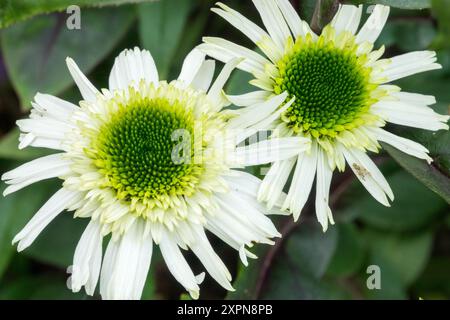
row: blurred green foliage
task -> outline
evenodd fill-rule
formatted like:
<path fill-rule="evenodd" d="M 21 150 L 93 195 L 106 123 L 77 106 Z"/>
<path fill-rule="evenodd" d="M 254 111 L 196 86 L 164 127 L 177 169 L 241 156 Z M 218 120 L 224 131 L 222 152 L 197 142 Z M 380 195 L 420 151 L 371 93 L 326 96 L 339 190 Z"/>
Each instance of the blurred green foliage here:
<path fill-rule="evenodd" d="M 387 153 L 374 156 L 397 196 L 390 209 L 377 204 L 350 173 L 337 174 L 332 187 L 331 203 L 337 223 L 324 234 L 315 220 L 313 206 L 307 205 L 298 225 L 289 217 L 273 218 L 284 236 L 273 246 L 256 246 L 255 251 L 259 258 L 246 268 L 238 261 L 237 253 L 212 236 L 211 241 L 233 273 L 235 292 L 227 293 L 207 277 L 202 287 L 201 298 L 258 299 L 416 299 L 450 299 L 450 179 L 450 132 L 433 133 L 393 126 L 391 130 L 427 145 L 435 162 L 431 165 L 386 146 Z M 251 45 L 241 34 L 209 11 L 214 1 L 171 0 L 97 8 L 90 7 L 129 1 L 77 1 L 81 6 L 81 30 L 68 30 L 65 26 L 65 8 L 71 1 L 60 0 L 44 1 L 0 1 L 0 27 L 10 26 L 1 30 L 0 90 L 0 174 L 24 162 L 47 153 L 47 150 L 29 149 L 18 151 L 17 146 L 18 130 L 14 128 L 14 121 L 27 115 L 32 97 L 38 91 L 61 96 L 76 103 L 81 98 L 75 89 L 64 62 L 65 56 L 72 56 L 97 86 L 105 87 L 114 58 L 123 48 L 138 46 L 151 50 L 163 78 L 174 79 L 179 71 L 184 57 L 201 39 L 203 35 L 222 36 L 245 45 Z M 42 234 L 32 246 L 19 255 L 10 243 L 15 234 L 58 187 L 58 180 L 36 184 L 0 200 L 0 299 L 91 299 L 82 293 L 72 294 L 65 286 L 65 269 L 70 264 L 75 247 L 86 221 L 72 218 L 71 213 L 61 214 Z M 382 3 L 395 7 L 377 45 L 386 44 L 386 55 L 391 56 L 408 51 L 430 49 L 437 50 L 442 70 L 414 76 L 397 82 L 407 91 L 436 95 L 438 103 L 435 107 L 441 113 L 448 112 L 450 103 L 450 4 L 448 0 L 353 0 L 344 2 L 371 4 Z M 186 298 L 181 287 L 170 275 L 156 248 L 143 299 Z M 327 23 L 336 7 L 337 1 L 293 0 L 302 17 L 319 29 Z M 250 91 L 249 75 L 236 70 L 226 89 L 234 94 Z M 381 290 L 369 290 L 366 285 L 369 265 L 379 265 L 381 272 Z M 231 0 L 225 2 L 259 22 L 257 14 L 250 1 Z M 187 258 L 199 272 L 202 266 L 188 253 Z M 260 168 L 249 168 L 250 173 L 260 174 Z"/>

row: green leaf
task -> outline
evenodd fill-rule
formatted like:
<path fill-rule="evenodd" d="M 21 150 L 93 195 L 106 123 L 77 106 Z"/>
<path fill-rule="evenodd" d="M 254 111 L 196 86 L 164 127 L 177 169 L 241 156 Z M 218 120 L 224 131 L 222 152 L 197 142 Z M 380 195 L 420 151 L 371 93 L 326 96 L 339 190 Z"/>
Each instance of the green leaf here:
<path fill-rule="evenodd" d="M 50 225 L 45 228 L 41 234 L 30 247 L 25 250 L 24 253 L 38 261 L 66 269 L 73 261 L 73 255 L 79 239 L 88 222 L 88 219 L 74 219 L 71 213 L 67 212 L 63 212 L 56 218 L 52 221 Z"/>
<path fill-rule="evenodd" d="M 433 242 L 433 236 L 431 232 L 427 232 L 414 234 L 389 234 L 383 232 L 368 230 L 366 234 L 366 238 L 369 250 L 369 264 L 379 266 L 381 271 L 381 285 L 383 290 L 383 284 L 387 281 L 383 281 L 383 277 L 388 274 L 394 278 L 398 279 L 400 284 L 405 287 L 411 285 L 420 275 L 423 271 L 429 258 Z"/>
<path fill-rule="evenodd" d="M 381 4 L 386 5 L 397 8 L 404 9 L 423 9 L 430 8 L 431 4 L 431 0 L 349 0 L 344 2 L 348 3 L 359 4 L 363 3 L 364 4 Z"/>
<path fill-rule="evenodd" d="M 264 291 L 263 299 L 270 299 L 279 300 L 283 299 L 322 300 L 328 300 L 349 299 L 350 297 L 349 293 L 341 286 L 327 279 L 317 279 L 313 277 L 309 277 L 304 275 L 296 269 L 292 269 L 289 263 L 278 263 L 271 275 L 270 281 Z"/>
<path fill-rule="evenodd" d="M 327 275 L 346 277 L 355 274 L 362 267 L 365 255 L 364 248 L 361 239 L 361 234 L 353 224 L 347 223 L 341 223 L 337 225 L 338 233 L 338 238 L 337 247 L 329 264 L 327 271 Z"/>
<path fill-rule="evenodd" d="M 434 160 L 432 164 L 428 165 L 425 161 L 414 158 L 384 144 L 385 148 L 394 159 L 403 167 L 428 187 L 450 203 L 450 132 L 447 130 L 441 130 L 437 132 L 432 132 L 425 130 L 396 126 L 390 126 L 390 130 L 397 135 L 414 140 L 424 145 L 430 151 L 430 155 Z M 431 107 L 437 112 L 443 114 L 448 114 L 450 102 L 450 90 L 448 90 L 448 82 L 450 78 L 449 70 L 450 62 L 447 52 L 441 50 L 437 52 L 438 56 L 438 61 L 443 64 L 445 69 L 412 76 L 396 82 L 404 91 L 436 96 L 437 105 Z"/>
<path fill-rule="evenodd" d="M 450 257 L 446 256 L 437 256 L 439 257 L 432 258 L 430 262 L 427 266 L 421 277 L 419 278 L 414 286 L 414 292 L 416 292 L 418 297 L 421 297 L 427 300 L 430 299 L 447 299 L 450 295 L 450 273 L 447 271 L 450 270 Z"/>
<path fill-rule="evenodd" d="M 337 229 L 331 228 L 324 234 L 316 221 L 300 225 L 294 232 L 278 241 L 286 241 L 284 246 L 279 246 L 275 257 L 271 247 L 258 247 L 255 253 L 260 258 L 249 261 L 249 267 L 240 269 L 234 284 L 236 291 L 228 294 L 227 298 L 232 299 L 334 299 L 347 297 L 347 293 L 330 280 L 322 277 L 327 269 L 336 247 L 337 241 Z M 265 276 L 260 272 L 267 267 L 271 268 Z M 268 260 L 271 256 L 273 260 Z"/>
<path fill-rule="evenodd" d="M 65 11 L 70 6 L 76 4 L 80 7 L 104 6 L 111 5 L 117 5 L 129 3 L 133 3 L 147 1 L 145 0 L 78 0 L 74 4 L 74 1 L 70 0 L 37 1 L 28 0 L 3 0 L 0 5 L 0 28 L 6 27 L 12 24 L 39 14 L 45 14 L 57 11 Z M 84 19 L 84 9 L 81 13 L 81 19 Z M 69 13 L 68 15 L 65 17 L 69 17 Z"/>
<path fill-rule="evenodd" d="M 0 299 L 15 300 L 36 299 L 55 300 L 86 299 L 87 295 L 82 292 L 74 293 L 67 288 L 66 283 L 66 279 L 62 276 L 41 276 L 37 277 L 35 276 L 25 275 L 25 276 L 10 282 L 4 288 L 0 289 Z"/>
<path fill-rule="evenodd" d="M 18 149 L 19 139 L 19 129 L 15 128 L 4 137 L 0 141 L 0 158 L 6 159 L 27 161 L 43 156 L 47 155 L 51 152 L 47 149 L 39 148 L 35 148 L 29 147 L 22 150 Z"/>
<path fill-rule="evenodd" d="M 439 35 L 436 39 L 435 43 L 436 47 L 450 49 L 450 0 L 432 0 L 432 14 L 437 18 L 438 24 Z"/>
<path fill-rule="evenodd" d="M 176 50 L 186 23 L 189 13 L 194 3 L 189 0 L 161 0 L 156 2 L 141 4 L 138 6 L 139 18 L 139 29 L 141 42 L 143 46 L 150 51 L 158 67 L 158 71 L 161 79 L 166 79 Z"/>
<path fill-rule="evenodd" d="M 407 155 L 400 151 L 388 145 L 383 144 L 383 148 L 406 170 L 410 173 L 420 181 L 431 190 L 440 196 L 446 201 L 450 203 L 450 181 L 448 176 L 433 166 L 430 166 L 424 161 L 411 156 Z"/>
<path fill-rule="evenodd" d="M 7 266 L 11 257 L 15 250 L 11 243 L 14 236 L 28 221 L 32 216 L 56 190 L 56 185 L 54 181 L 47 181 L 39 184 L 39 186 L 31 186 L 10 195 L 1 199 L 0 204 L 0 277 Z M 3 192 L 4 188 L 3 186 L 0 191 Z"/>
<path fill-rule="evenodd" d="M 81 30 L 70 30 L 65 27 L 64 15 L 54 15 L 40 16 L 25 22 L 16 25 L 2 32 L 2 48 L 7 69 L 12 83 L 20 98 L 22 107 L 29 107 L 33 97 L 38 91 L 55 95 L 66 89 L 74 83 L 65 64 L 66 57 L 70 56 L 75 60 L 83 72 L 88 73 L 109 53 L 123 36 L 131 25 L 135 17 L 134 7 L 128 6 L 124 6 L 117 8 L 91 9 L 83 10 L 83 15 L 81 23 Z"/>
<path fill-rule="evenodd" d="M 437 33 L 432 21 L 423 19 L 415 19 L 400 19 L 391 21 L 387 23 L 375 45 L 376 48 L 381 47 L 383 45 L 387 47 L 393 46 L 405 52 L 419 50 L 427 50 L 432 43 Z"/>
<path fill-rule="evenodd" d="M 366 192 L 361 196 L 354 198 L 347 208 L 343 209 L 343 213 L 355 216 L 359 216 L 359 219 L 369 225 L 380 229 L 387 230 L 403 231 L 414 230 L 424 227 L 434 222 L 447 207 L 445 202 L 404 171 L 398 171 L 393 174 L 387 175 L 386 178 L 390 185 L 394 193 L 395 198 L 390 207 L 385 207 L 374 200 L 370 194 Z"/>
<path fill-rule="evenodd" d="M 337 238 L 338 236 L 337 229 L 332 227 L 325 233 L 321 230 L 318 224 L 315 221 L 310 224 L 300 226 L 298 232 L 292 234 L 287 241 L 285 250 L 288 257 L 287 259 L 301 274 L 310 276 L 317 279 L 320 279 L 326 271 L 337 246 Z"/>

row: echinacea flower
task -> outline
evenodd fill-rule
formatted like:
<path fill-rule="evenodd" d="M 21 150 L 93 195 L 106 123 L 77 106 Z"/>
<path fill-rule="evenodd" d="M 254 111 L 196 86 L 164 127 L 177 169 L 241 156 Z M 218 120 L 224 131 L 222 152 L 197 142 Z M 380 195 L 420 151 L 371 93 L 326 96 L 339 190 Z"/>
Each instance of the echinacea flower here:
<path fill-rule="evenodd" d="M 358 32 L 363 6 L 340 5 L 334 19 L 325 27 L 320 35 L 315 34 L 306 22 L 302 21 L 288 0 L 253 0 L 265 26 L 265 30 L 234 10 L 221 3 L 212 10 L 242 32 L 255 43 L 261 53 L 249 49 L 221 38 L 205 37 L 204 42 L 199 48 L 210 56 L 225 62 L 236 57 L 246 58 L 237 67 L 242 70 L 250 73 L 255 77 L 250 83 L 261 90 L 242 95 L 228 97 L 236 106 L 245 106 L 239 120 L 242 127 L 256 130 L 273 129 L 273 137 L 301 137 L 310 141 L 310 148 L 306 151 L 280 158 L 272 164 L 258 191 L 258 199 L 267 203 L 269 209 L 276 201 L 293 170 L 292 182 L 283 204 L 283 209 L 290 209 L 297 221 L 316 180 L 316 196 L 315 203 L 316 215 L 324 230 L 334 221 L 329 205 L 329 192 L 333 170 L 344 171 L 346 162 L 360 181 L 373 197 L 387 207 L 395 197 L 387 181 L 367 153 L 380 151 L 380 140 L 410 155 L 431 162 L 427 149 L 420 144 L 388 132 L 384 126 L 389 123 L 434 131 L 447 128 L 448 115 L 437 114 L 429 106 L 436 102 L 433 96 L 404 92 L 391 82 L 417 73 L 442 68 L 436 61 L 436 53 L 431 51 L 418 51 L 383 59 L 384 47 L 374 50 L 374 43 L 380 34 L 387 20 L 391 8 L 380 5 L 374 6 L 373 12 Z M 261 105 L 270 99 L 275 103 L 262 109 Z M 273 98 L 286 95 L 279 103 Z"/>
<path fill-rule="evenodd" d="M 84 287 L 91 296 L 100 277 L 100 294 L 105 299 L 140 299 L 151 261 L 153 243 L 159 245 L 163 258 L 175 279 L 196 299 L 199 295 L 199 286 L 205 274 L 194 275 L 180 249 L 191 250 L 200 260 L 209 274 L 226 289 L 232 290 L 230 273 L 211 245 L 205 233 L 205 228 L 238 251 L 243 263 L 247 264 L 247 257 L 256 257 L 247 250 L 256 242 L 272 244 L 271 238 L 280 236 L 270 219 L 265 216 L 266 209 L 255 199 L 259 180 L 247 173 L 231 169 L 225 154 L 236 152 L 234 139 L 222 135 L 226 130 L 231 113 L 221 109 L 227 104 L 222 89 L 232 70 L 240 60 L 236 59 L 227 63 L 212 85 L 215 66 L 214 60 L 205 60 L 205 54 L 195 49 L 186 58 L 178 79 L 169 83 L 159 80 L 155 64 L 149 52 L 136 49 L 123 51 L 116 59 L 109 78 L 109 89 L 98 91 L 80 70 L 72 59 L 67 58 L 67 66 L 84 99 L 78 106 L 47 94 L 37 93 L 29 119 L 19 120 L 17 125 L 21 128 L 20 149 L 29 146 L 53 149 L 60 152 L 31 161 L 5 174 L 1 177 L 9 186 L 3 194 L 9 194 L 40 180 L 58 177 L 63 180 L 62 186 L 43 206 L 13 240 L 21 251 L 28 247 L 51 221 L 64 210 L 74 211 L 75 217 L 88 218 L 89 222 L 75 250 L 68 286 L 75 292 Z M 104 256 L 102 252 L 102 241 L 107 234 L 111 236 Z"/>

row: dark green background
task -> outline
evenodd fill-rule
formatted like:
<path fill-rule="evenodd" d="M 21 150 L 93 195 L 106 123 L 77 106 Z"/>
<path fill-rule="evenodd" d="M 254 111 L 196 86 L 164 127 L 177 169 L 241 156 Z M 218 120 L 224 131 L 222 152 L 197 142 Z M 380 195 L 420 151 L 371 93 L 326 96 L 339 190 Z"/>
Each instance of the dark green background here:
<path fill-rule="evenodd" d="M 256 246 L 258 260 L 252 261 L 249 268 L 243 268 L 234 251 L 211 236 L 214 247 L 232 271 L 236 292 L 228 294 L 208 277 L 201 287 L 201 298 L 318 299 L 448 299 L 450 295 L 450 182 L 450 134 L 444 130 L 436 134 L 393 126 L 392 130 L 427 145 L 435 162 L 432 166 L 390 148 L 374 157 L 392 186 L 397 198 L 390 209 L 381 206 L 365 191 L 350 172 L 335 175 L 332 187 L 331 204 L 337 224 L 323 235 L 315 218 L 313 205 L 307 205 L 298 225 L 289 217 L 275 219 L 284 237 L 274 246 Z M 0 58 L 0 173 L 45 153 L 38 149 L 17 150 L 18 132 L 14 125 L 15 120 L 27 116 L 31 100 L 36 92 L 52 93 L 77 103 L 81 98 L 74 86 L 64 63 L 65 56 L 73 57 L 97 87 L 106 87 L 109 72 L 115 56 L 123 49 L 137 45 L 150 50 L 156 61 L 162 79 L 175 79 L 184 57 L 194 45 L 200 43 L 202 35 L 224 36 L 233 41 L 249 46 L 250 42 L 220 18 L 208 11 L 215 1 L 201 0 L 163 0 L 151 3 L 125 4 L 129 1 L 0 0 L 1 53 Z M 71 213 L 63 213 L 47 228 L 30 248 L 18 255 L 11 243 L 13 236 L 56 189 L 59 181 L 38 183 L 6 198 L 0 198 L 0 299 L 91 299 L 83 293 L 72 294 L 65 286 L 67 276 L 64 269 L 71 264 L 75 246 L 87 221 L 72 218 Z M 440 113 L 448 113 L 450 102 L 450 0 L 381 0 L 364 2 L 389 4 L 395 7 L 377 45 L 386 44 L 386 57 L 414 50 L 432 49 L 437 51 L 443 70 L 426 73 L 398 81 L 404 90 L 435 95 L 439 103 L 435 107 Z M 187 298 L 179 284 L 171 277 L 160 256 L 155 252 L 143 299 Z M 322 28 L 333 15 L 337 1 L 292 0 L 302 18 L 313 23 L 314 30 Z M 65 26 L 67 5 L 75 3 L 81 5 L 81 30 L 68 30 Z M 252 89 L 248 84 L 249 76 L 241 72 L 235 72 L 228 86 L 229 93 L 243 93 Z M 381 267 L 381 290 L 367 290 L 367 267 L 373 263 Z M 260 23 L 256 10 L 249 1 L 223 1 Z M 200 264 L 188 253 L 188 258 L 196 271 L 202 270 Z M 249 168 L 252 173 L 259 175 L 261 168 Z M 358 4 L 364 1 L 346 1 Z"/>

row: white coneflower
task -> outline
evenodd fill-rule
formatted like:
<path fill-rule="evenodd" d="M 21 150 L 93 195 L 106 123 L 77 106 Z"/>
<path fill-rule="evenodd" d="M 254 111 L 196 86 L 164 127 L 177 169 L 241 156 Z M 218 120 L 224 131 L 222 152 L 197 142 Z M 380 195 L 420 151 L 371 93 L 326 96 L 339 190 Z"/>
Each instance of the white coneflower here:
<path fill-rule="evenodd" d="M 109 90 L 98 91 L 80 70 L 72 59 L 67 59 L 68 68 L 84 99 L 78 106 L 47 94 L 37 93 L 29 119 L 17 121 L 21 130 L 20 149 L 29 146 L 50 148 L 61 152 L 34 160 L 4 174 L 2 178 L 9 186 L 3 194 L 7 195 L 40 180 L 58 177 L 63 180 L 62 186 L 35 215 L 13 240 L 21 251 L 28 247 L 51 221 L 64 210 L 75 210 L 75 217 L 91 219 L 76 248 L 68 282 L 74 293 L 85 286 L 86 292 L 92 296 L 100 276 L 100 294 L 105 299 L 140 299 L 151 261 L 153 242 L 158 245 L 169 269 L 177 281 L 196 299 L 199 295 L 199 286 L 205 274 L 194 275 L 179 248 L 190 249 L 197 256 L 211 276 L 226 289 L 232 290 L 230 273 L 213 249 L 205 233 L 207 229 L 238 251 L 245 265 L 248 257 L 256 257 L 246 249 L 256 242 L 272 244 L 271 238 L 280 236 L 271 221 L 264 214 L 265 208 L 255 199 L 259 180 L 247 173 L 230 169 L 226 153 L 241 155 L 245 150 L 235 149 L 234 139 L 221 138 L 232 114 L 221 109 L 227 104 L 222 88 L 239 59 L 232 60 L 225 66 L 211 87 L 215 65 L 213 60 L 205 60 L 205 54 L 195 49 L 186 57 L 178 80 L 169 83 L 158 80 L 158 73 L 150 53 L 136 49 L 123 51 L 116 59 L 109 78 Z M 111 234 L 104 258 L 102 252 L 102 239 Z"/>
<path fill-rule="evenodd" d="M 316 176 L 316 214 L 325 231 L 333 220 L 328 201 L 332 173 L 335 168 L 343 172 L 346 161 L 357 177 L 374 198 L 388 207 L 394 197 L 388 183 L 376 166 L 367 155 L 367 151 L 378 152 L 380 140 L 408 154 L 432 162 L 427 149 L 416 142 L 395 135 L 383 129 L 388 122 L 396 124 L 435 131 L 448 128 L 447 122 L 449 116 L 435 113 L 429 106 L 435 103 L 435 97 L 401 91 L 400 87 L 388 84 L 395 80 L 421 72 L 442 68 L 436 61 L 436 53 L 431 51 L 412 52 L 383 60 L 384 47 L 374 51 L 374 43 L 385 25 L 390 10 L 388 6 L 376 5 L 371 15 L 361 29 L 357 32 L 362 13 L 362 6 L 341 5 L 332 22 L 324 28 L 321 35 L 316 35 L 305 22 L 301 20 L 288 0 L 253 0 L 266 28 L 267 32 L 237 12 L 221 3 L 212 10 L 241 31 L 255 43 L 263 54 L 261 54 L 220 38 L 206 37 L 200 49 L 212 57 L 225 62 L 238 56 L 246 59 L 237 66 L 255 77 L 250 83 L 262 90 L 239 96 L 228 97 L 234 104 L 248 107 L 241 112 L 240 125 L 252 129 L 273 129 L 276 137 L 303 137 L 311 140 L 311 148 L 306 152 L 289 155 L 284 159 L 273 163 L 258 192 L 259 200 L 268 202 L 269 207 L 273 204 L 293 170 L 293 179 L 283 207 L 290 209 L 296 220 L 304 206 Z M 259 104 L 282 93 L 288 93 L 287 98 L 268 110 L 260 111 Z"/>

